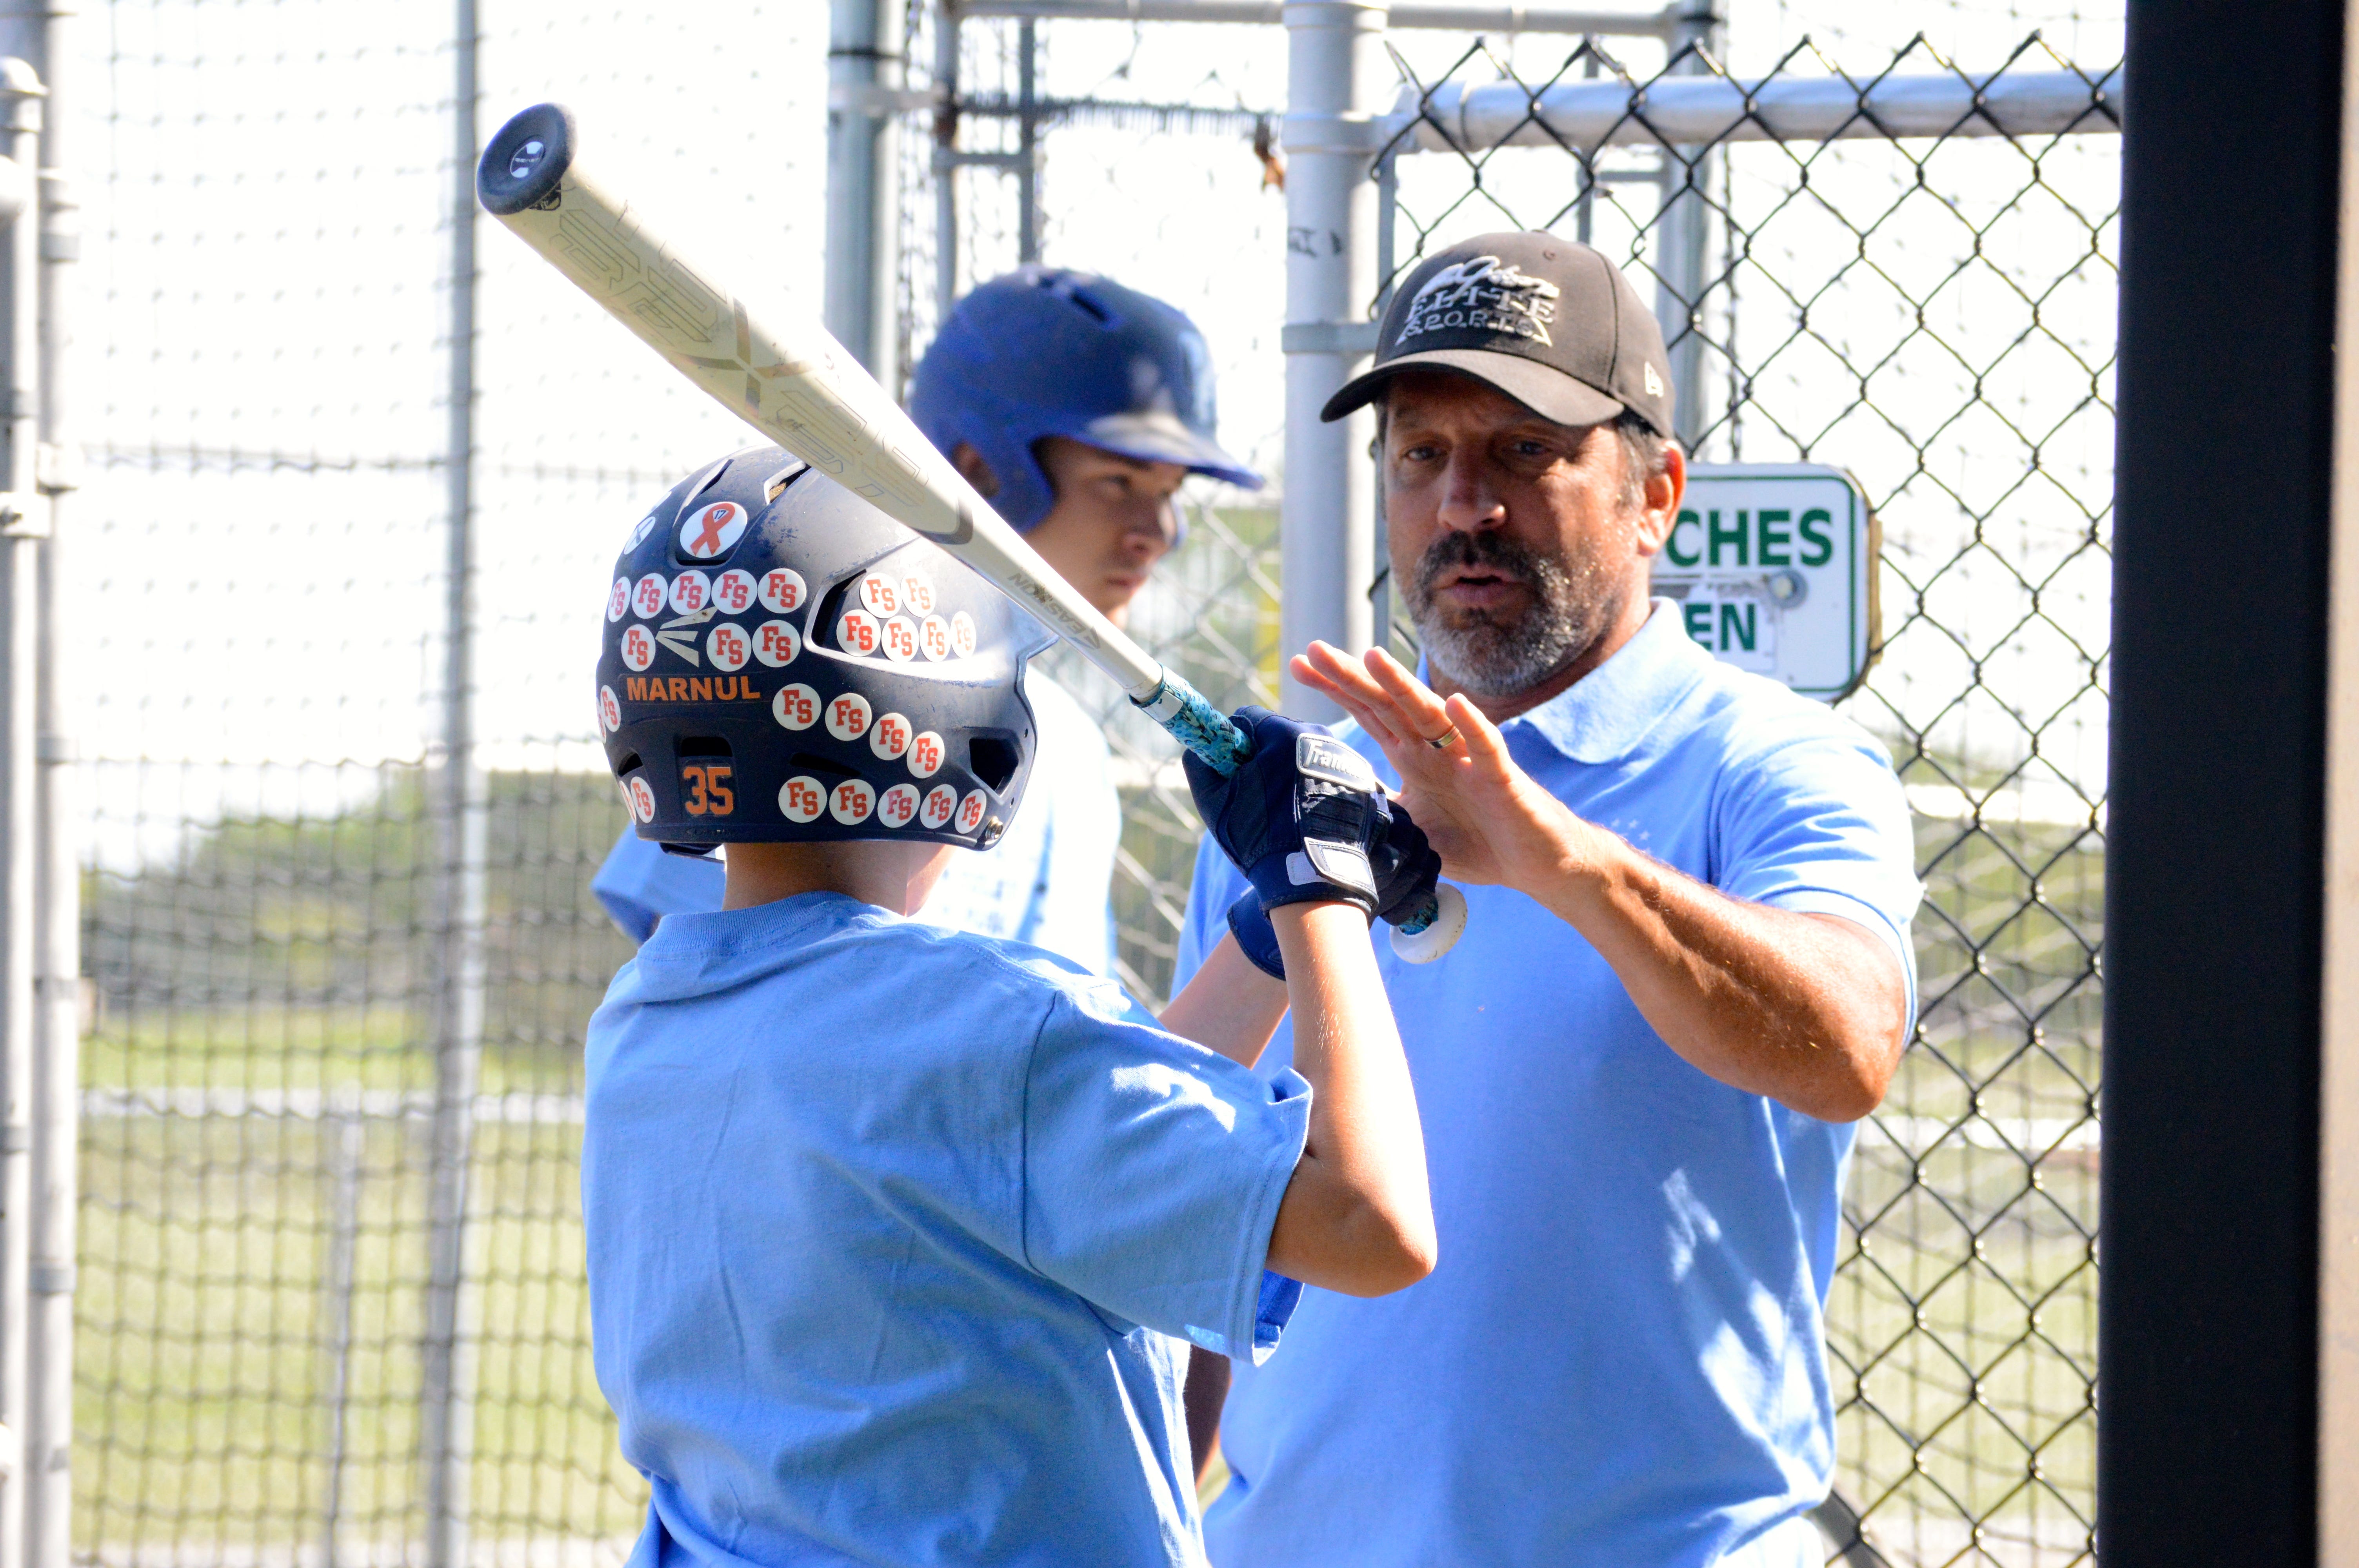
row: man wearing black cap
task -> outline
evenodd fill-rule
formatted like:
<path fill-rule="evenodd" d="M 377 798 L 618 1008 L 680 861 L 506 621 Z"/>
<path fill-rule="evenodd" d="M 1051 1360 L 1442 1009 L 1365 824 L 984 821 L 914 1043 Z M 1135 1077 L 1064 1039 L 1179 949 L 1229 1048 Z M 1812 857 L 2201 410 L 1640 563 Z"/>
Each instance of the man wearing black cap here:
<path fill-rule="evenodd" d="M 1807 1514 L 1829 1488 L 1835 1433 L 1821 1330 L 1854 1121 L 1880 1102 L 1916 1005 L 1908 926 L 1918 900 L 1907 807 L 1882 747 L 1822 706 L 1710 658 L 1647 585 L 1686 482 L 1661 334 L 1623 276 L 1594 251 L 1545 233 L 1488 234 L 1428 257 L 1396 292 L 1374 366 L 1326 406 L 1328 419 L 1377 403 L 1391 568 L 1427 656 L 1423 682 L 1378 653 L 1361 663 L 1318 644 L 1294 672 L 1343 702 L 1361 726 L 1352 741 L 1386 772 L 1470 899 L 1467 933 L 1440 962 L 1413 967 L 1378 943 L 1380 966 L 1411 1054 L 1427 1139 L 1441 1262 L 1430 1280 L 1383 1301 L 1308 1292 L 1279 1356 L 1235 1373 L 1220 1434 L 1234 1480 L 1207 1517 L 1208 1547 L 1219 1568 L 1408 1568 L 1428 1563 L 1666 1568 L 1815 1568 L 1824 1558 Z M 1201 855 L 1181 957 L 1182 979 L 1211 948 L 1241 887 L 1215 851 Z M 1264 1070 L 1289 1057 L 1282 1033 Z"/>

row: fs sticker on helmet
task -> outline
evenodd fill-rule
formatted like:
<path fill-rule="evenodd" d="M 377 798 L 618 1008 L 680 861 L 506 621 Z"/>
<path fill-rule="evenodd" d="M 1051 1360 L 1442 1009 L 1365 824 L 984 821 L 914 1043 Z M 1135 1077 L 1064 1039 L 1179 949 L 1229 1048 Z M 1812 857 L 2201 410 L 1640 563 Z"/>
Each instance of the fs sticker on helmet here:
<path fill-rule="evenodd" d="M 915 616 L 930 616 L 936 608 L 936 595 L 930 579 L 923 574 L 914 573 L 903 577 L 901 588 L 903 609 Z"/>
<path fill-rule="evenodd" d="M 864 822 L 873 811 L 876 793 L 866 781 L 855 778 L 842 781 L 831 794 L 829 810 L 836 821 L 847 827 Z"/>
<path fill-rule="evenodd" d="M 703 572 L 691 570 L 680 574 L 669 586 L 669 603 L 676 614 L 686 615 L 694 614 L 710 607 L 711 579 Z"/>
<path fill-rule="evenodd" d="M 627 612 L 630 605 L 632 584 L 626 578 L 616 578 L 610 591 L 605 618 L 609 623 L 618 621 Z"/>
<path fill-rule="evenodd" d="M 752 607 L 756 595 L 756 582 L 751 573 L 737 568 L 724 572 L 715 580 L 712 592 L 713 603 L 725 612 L 734 614 L 743 613 Z"/>
<path fill-rule="evenodd" d="M 780 688 L 773 699 L 773 713 L 778 724 L 788 730 L 799 731 L 809 730 L 819 719 L 820 698 L 815 689 L 806 684 L 797 683 Z"/>
<path fill-rule="evenodd" d="M 879 798 L 876 809 L 877 818 L 886 826 L 897 828 L 906 827 L 916 818 L 919 805 L 919 792 L 913 784 L 902 782 L 888 788 Z"/>
<path fill-rule="evenodd" d="M 654 661 L 657 646 L 654 637 L 646 627 L 635 624 L 625 629 L 620 639 L 620 651 L 624 663 L 633 671 L 646 671 Z"/>
<path fill-rule="evenodd" d="M 744 535 L 749 520 L 745 509 L 734 503 L 723 500 L 694 509 L 680 524 L 678 531 L 680 556 L 689 559 L 712 560 L 728 553 Z"/>
<path fill-rule="evenodd" d="M 598 711 L 603 732 L 611 733 L 620 728 L 623 719 L 619 700 L 611 686 L 600 686 L 598 697 Z"/>
<path fill-rule="evenodd" d="M 909 747 L 912 738 L 909 721 L 900 713 L 887 713 L 877 718 L 870 730 L 871 752 L 881 760 L 891 761 L 900 758 Z"/>
<path fill-rule="evenodd" d="M 745 629 L 736 623 L 724 622 L 716 625 L 707 640 L 705 654 L 716 670 L 734 672 L 743 667 L 752 655 L 752 640 Z"/>
<path fill-rule="evenodd" d="M 898 586 L 891 576 L 881 572 L 870 572 L 862 579 L 859 589 L 861 603 L 871 613 L 882 619 L 896 614 L 900 607 Z"/>
<path fill-rule="evenodd" d="M 808 775 L 800 775 L 789 779 L 781 788 L 778 795 L 778 809 L 788 820 L 799 824 L 809 824 L 815 821 L 825 808 L 826 791 L 818 779 Z"/>
<path fill-rule="evenodd" d="M 633 590 L 631 605 L 634 613 L 641 619 L 651 619 L 663 611 L 668 602 L 669 582 L 661 573 L 650 573 L 639 579 Z"/>
<path fill-rule="evenodd" d="M 951 657 L 951 641 L 949 622 L 938 614 L 927 614 L 919 628 L 919 640 L 921 650 L 929 660 L 938 661 Z"/>
<path fill-rule="evenodd" d="M 791 663 L 800 652 L 800 639 L 791 623 L 782 620 L 773 620 L 763 623 L 754 631 L 754 654 L 766 666 L 777 668 Z"/>
<path fill-rule="evenodd" d="M 929 730 L 915 735 L 906 753 L 910 773 L 920 779 L 929 777 L 940 769 L 946 758 L 946 750 L 940 734 Z"/>
<path fill-rule="evenodd" d="M 757 591 L 763 606 L 774 614 L 785 614 L 799 609 L 806 600 L 808 592 L 806 582 L 799 571 L 786 568 L 775 568 L 763 573 L 760 578 Z"/>
<path fill-rule="evenodd" d="M 957 810 L 958 792 L 949 784 L 934 786 L 925 796 L 920 812 L 920 822 L 926 828 L 938 831 L 947 827 Z"/>
<path fill-rule="evenodd" d="M 856 692 L 846 692 L 827 704 L 825 720 L 827 731 L 837 741 L 849 741 L 858 739 L 867 731 L 872 719 L 872 708 L 867 699 Z"/>
<path fill-rule="evenodd" d="M 897 615 L 881 622 L 881 643 L 886 657 L 894 663 L 907 663 L 915 659 L 919 653 L 919 637 L 917 625 L 906 617 Z"/>

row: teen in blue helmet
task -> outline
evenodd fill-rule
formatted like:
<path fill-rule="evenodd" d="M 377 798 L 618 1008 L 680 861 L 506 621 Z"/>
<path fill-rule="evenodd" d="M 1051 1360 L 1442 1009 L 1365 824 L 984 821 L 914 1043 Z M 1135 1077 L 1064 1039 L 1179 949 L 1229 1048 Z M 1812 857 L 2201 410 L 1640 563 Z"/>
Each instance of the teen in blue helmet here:
<path fill-rule="evenodd" d="M 1158 562 L 1180 540 L 1175 492 L 1191 472 L 1256 488 L 1262 481 L 1216 443 L 1212 365 L 1202 336 L 1180 310 L 1097 276 L 1029 266 L 976 287 L 953 308 L 913 375 L 910 411 L 929 437 L 1059 572 L 1118 624 Z M 995 849 L 962 858 L 926 905 L 928 922 L 1041 946 L 1103 975 L 1113 972 L 1113 932 L 1106 897 L 1122 826 L 1105 745 L 1093 719 L 1055 683 L 1038 674 L 1030 680 L 1041 761 L 1028 808 Z M 625 933 L 642 942 L 664 914 L 718 908 L 723 893 L 720 864 L 670 856 L 626 830 L 592 881 L 593 892 Z"/>

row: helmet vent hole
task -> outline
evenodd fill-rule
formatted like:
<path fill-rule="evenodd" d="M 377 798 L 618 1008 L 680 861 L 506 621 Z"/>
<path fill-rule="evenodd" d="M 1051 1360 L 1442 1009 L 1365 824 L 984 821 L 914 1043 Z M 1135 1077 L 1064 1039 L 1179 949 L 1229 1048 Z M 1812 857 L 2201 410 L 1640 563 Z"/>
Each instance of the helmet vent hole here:
<path fill-rule="evenodd" d="M 1019 760 L 1018 749 L 1010 740 L 995 736 L 978 736 L 969 741 L 969 770 L 979 781 L 995 793 L 1003 794 L 1015 776 Z"/>
<path fill-rule="evenodd" d="M 643 765 L 643 760 L 639 754 L 633 752 L 625 755 L 614 765 L 614 772 L 618 778 L 623 777 L 638 769 Z"/>
<path fill-rule="evenodd" d="M 832 781 L 841 781 L 860 776 L 856 770 L 847 766 L 836 760 L 808 752 L 798 752 L 789 761 L 794 771 L 813 774 Z"/>
<path fill-rule="evenodd" d="M 765 504 L 775 503 L 796 479 L 808 470 L 806 465 L 796 462 L 780 470 L 764 482 Z"/>
<path fill-rule="evenodd" d="M 709 737 L 688 737 L 680 740 L 676 747 L 677 755 L 682 758 L 721 757 L 727 758 L 732 755 L 732 749 L 725 740 Z"/>

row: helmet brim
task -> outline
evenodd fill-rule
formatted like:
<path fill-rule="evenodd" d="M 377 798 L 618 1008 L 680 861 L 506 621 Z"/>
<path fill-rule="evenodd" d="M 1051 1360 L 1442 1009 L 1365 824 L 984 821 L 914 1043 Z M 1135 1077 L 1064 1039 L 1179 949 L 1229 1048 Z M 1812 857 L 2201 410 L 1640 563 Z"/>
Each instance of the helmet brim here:
<path fill-rule="evenodd" d="M 1190 428 L 1173 415 L 1157 412 L 1134 412 L 1103 416 L 1089 422 L 1073 438 L 1089 445 L 1134 460 L 1168 462 L 1246 490 L 1262 489 L 1265 479 L 1208 438 Z"/>

